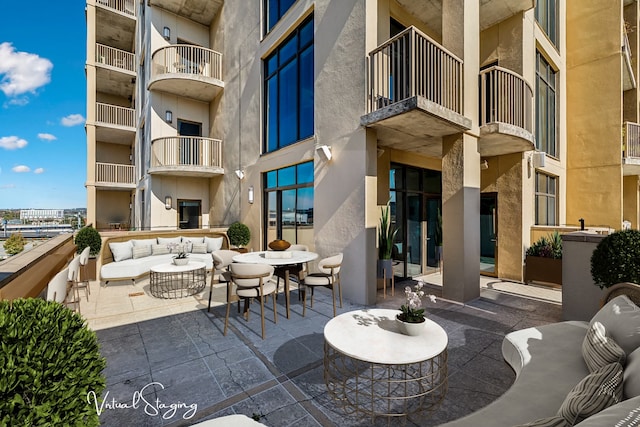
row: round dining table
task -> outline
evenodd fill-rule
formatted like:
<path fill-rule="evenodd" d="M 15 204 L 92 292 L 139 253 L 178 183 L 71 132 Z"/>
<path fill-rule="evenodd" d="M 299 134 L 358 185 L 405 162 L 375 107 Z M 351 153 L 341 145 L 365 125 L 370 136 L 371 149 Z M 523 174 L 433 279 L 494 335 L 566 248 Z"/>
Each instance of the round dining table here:
<path fill-rule="evenodd" d="M 234 262 L 243 263 L 266 264 L 273 266 L 275 275 L 284 279 L 286 307 L 286 315 L 289 319 L 290 305 L 290 283 L 289 276 L 293 274 L 300 278 L 300 273 L 303 269 L 305 264 L 318 258 L 318 254 L 310 251 L 260 251 L 256 252 L 250 252 L 237 255 L 232 258 Z"/>

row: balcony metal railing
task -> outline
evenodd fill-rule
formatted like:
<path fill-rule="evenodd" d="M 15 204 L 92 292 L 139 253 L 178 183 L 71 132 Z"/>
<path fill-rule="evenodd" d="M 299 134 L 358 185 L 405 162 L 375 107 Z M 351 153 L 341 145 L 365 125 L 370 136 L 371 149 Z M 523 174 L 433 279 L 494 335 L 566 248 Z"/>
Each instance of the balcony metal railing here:
<path fill-rule="evenodd" d="M 624 127 L 623 154 L 623 158 L 640 158 L 640 124 L 628 122 L 624 122 Z"/>
<path fill-rule="evenodd" d="M 101 103 L 96 103 L 96 122 L 126 127 L 135 127 L 135 109 Z"/>
<path fill-rule="evenodd" d="M 533 132 L 533 93 L 531 88 L 525 80 L 514 72 L 500 67 L 495 66 L 484 70 L 480 74 L 480 127 L 490 123 L 500 122 L 520 127 L 531 133 Z"/>
<path fill-rule="evenodd" d="M 134 17 L 136 16 L 136 11 L 135 4 L 134 0 L 97 0 L 96 4 L 115 10 Z"/>
<path fill-rule="evenodd" d="M 96 162 L 96 182 L 102 182 L 118 184 L 135 184 L 135 167 L 132 165 L 119 164 Z"/>
<path fill-rule="evenodd" d="M 450 52 L 416 28 L 411 26 L 369 53 L 369 86 L 368 113 L 414 96 L 421 96 L 459 114 L 463 112 L 462 70 L 463 62 Z"/>
<path fill-rule="evenodd" d="M 222 140 L 202 137 L 181 136 L 160 138 L 152 141 L 152 167 L 177 166 L 222 167 Z"/>
<path fill-rule="evenodd" d="M 103 64 L 121 69 L 132 72 L 135 72 L 135 55 L 132 53 L 101 44 L 96 44 L 96 56 L 95 61 L 98 63 Z"/>
<path fill-rule="evenodd" d="M 210 49 L 191 45 L 174 45 L 158 49 L 152 56 L 153 72 L 152 77 L 156 77 L 159 74 L 172 73 L 198 75 L 222 80 L 222 55 L 219 53 Z"/>

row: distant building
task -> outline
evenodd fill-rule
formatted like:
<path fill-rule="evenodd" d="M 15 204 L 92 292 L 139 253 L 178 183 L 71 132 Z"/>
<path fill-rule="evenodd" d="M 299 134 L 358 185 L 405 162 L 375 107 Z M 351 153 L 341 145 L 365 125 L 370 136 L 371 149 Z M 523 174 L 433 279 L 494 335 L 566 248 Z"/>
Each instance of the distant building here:
<path fill-rule="evenodd" d="M 31 221 L 54 220 L 64 220 L 64 209 L 25 209 L 20 211 L 20 217 L 21 221 Z"/>

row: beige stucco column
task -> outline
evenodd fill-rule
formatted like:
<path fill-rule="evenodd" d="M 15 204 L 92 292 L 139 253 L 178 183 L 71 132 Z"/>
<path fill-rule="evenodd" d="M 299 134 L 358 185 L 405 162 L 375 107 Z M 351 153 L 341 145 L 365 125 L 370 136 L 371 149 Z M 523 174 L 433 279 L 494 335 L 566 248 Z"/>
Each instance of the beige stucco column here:
<path fill-rule="evenodd" d="M 631 222 L 631 228 L 636 229 L 640 229 L 640 179 L 637 175 L 623 176 L 623 221 L 627 221 Z"/>
<path fill-rule="evenodd" d="M 86 9 L 87 33 L 87 52 L 86 56 L 87 60 L 86 69 L 87 91 L 86 135 L 87 147 L 87 179 L 85 185 L 87 189 L 87 224 L 93 224 L 94 228 L 98 226 L 96 222 L 97 218 L 96 209 L 97 200 L 95 182 L 96 154 L 96 132 L 95 123 L 96 101 L 96 71 L 93 59 L 95 57 L 96 41 L 95 30 L 96 26 L 95 22 L 96 16 L 95 9 L 95 5 L 88 3 Z"/>
<path fill-rule="evenodd" d="M 468 132 L 443 137 L 442 179 L 443 227 L 443 297 L 457 301 L 465 302 L 479 297 L 480 253 L 480 156 L 478 152 L 478 82 L 479 60 L 479 3 L 460 0 L 450 0 L 443 3 L 443 46 L 463 59 L 464 115 L 472 121 L 472 128 Z"/>

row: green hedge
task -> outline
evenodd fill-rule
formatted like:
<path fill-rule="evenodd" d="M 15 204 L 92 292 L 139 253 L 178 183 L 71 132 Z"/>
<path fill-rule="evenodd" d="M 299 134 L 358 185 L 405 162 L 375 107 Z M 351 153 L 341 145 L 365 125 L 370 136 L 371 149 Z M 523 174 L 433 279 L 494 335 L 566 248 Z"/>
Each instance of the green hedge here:
<path fill-rule="evenodd" d="M 31 298 L 0 302 L 0 425 L 21 426 L 41 425 L 98 426 L 100 421 L 94 404 L 88 402 L 87 395 L 92 390 L 100 397 L 105 385 L 105 379 L 102 372 L 107 363 L 100 354 L 96 334 L 86 326 L 82 317 L 58 303 Z"/>
<path fill-rule="evenodd" d="M 612 233 L 606 237 L 598 244 L 591 257 L 591 273 L 594 283 L 601 288 L 608 287 L 621 282 L 629 282 L 640 284 L 640 231 L 636 230 L 624 230 Z"/>

